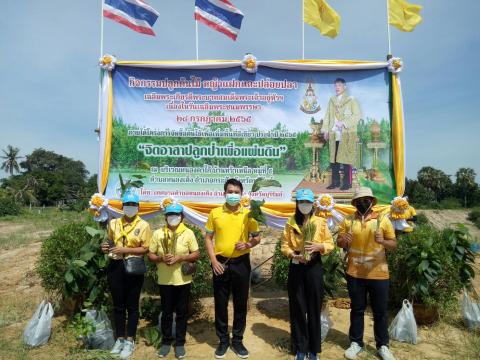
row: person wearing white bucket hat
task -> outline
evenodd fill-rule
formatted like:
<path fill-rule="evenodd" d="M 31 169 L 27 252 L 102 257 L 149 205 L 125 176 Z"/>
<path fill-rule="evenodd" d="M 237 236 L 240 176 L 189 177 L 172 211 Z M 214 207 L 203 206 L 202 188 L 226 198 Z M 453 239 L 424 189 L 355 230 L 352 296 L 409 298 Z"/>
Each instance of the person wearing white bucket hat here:
<path fill-rule="evenodd" d="M 393 226 L 387 216 L 383 216 L 372 209 L 377 204 L 377 199 L 373 194 L 371 189 L 367 187 L 359 187 L 355 193 L 351 203 L 356 209 L 355 214 L 346 218 L 339 226 L 338 246 L 347 250 L 347 286 L 351 302 L 349 338 L 351 342 L 350 346 L 345 352 L 345 358 L 350 359 L 355 359 L 364 346 L 363 340 L 364 324 L 364 314 L 367 304 L 367 293 L 369 296 L 374 319 L 374 335 L 379 356 L 384 360 L 391 360 L 395 359 L 388 346 L 389 339 L 388 332 L 388 314 L 389 274 L 385 251 L 396 249 L 395 232 Z"/>

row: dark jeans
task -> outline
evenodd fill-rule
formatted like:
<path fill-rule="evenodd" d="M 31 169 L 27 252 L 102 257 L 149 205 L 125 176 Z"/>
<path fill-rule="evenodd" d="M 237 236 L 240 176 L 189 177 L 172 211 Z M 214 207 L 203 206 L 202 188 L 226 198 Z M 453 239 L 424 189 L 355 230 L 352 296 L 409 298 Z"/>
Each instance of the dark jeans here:
<path fill-rule="evenodd" d="M 223 274 L 218 276 L 213 273 L 213 281 L 215 308 L 215 323 L 216 333 L 221 343 L 229 343 L 228 322 L 228 303 L 230 294 L 232 292 L 234 313 L 232 333 L 232 342 L 242 342 L 246 324 L 247 307 L 249 291 L 251 266 L 249 255 L 247 254 L 239 257 L 228 260 L 226 269 Z M 222 264 L 228 259 L 217 257 Z"/>
<path fill-rule="evenodd" d="M 364 319 L 364 314 L 367 304 L 367 292 L 369 296 L 374 320 L 374 333 L 377 349 L 384 345 L 388 346 L 389 341 L 388 328 L 388 307 L 389 285 L 389 280 L 372 280 L 355 278 L 347 275 L 347 287 L 351 301 L 350 324 L 349 337 L 351 342 L 355 342 L 363 347 Z"/>
<path fill-rule="evenodd" d="M 125 273 L 123 260 L 110 260 L 107 270 L 107 279 L 113 300 L 114 312 L 115 331 L 117 337 L 126 337 L 135 337 L 139 318 L 139 299 L 144 279 L 144 275 L 130 275 Z M 126 314 L 126 313 L 128 313 L 128 320 Z"/>
<path fill-rule="evenodd" d="M 172 330 L 173 314 L 174 310 L 176 314 L 176 327 L 175 346 L 183 346 L 185 343 L 186 332 L 187 328 L 188 302 L 190 291 L 190 284 L 176 286 L 172 285 L 160 285 L 161 304 L 162 312 L 161 320 L 162 344 L 171 345 L 173 341 Z"/>
<path fill-rule="evenodd" d="M 307 264 L 294 264 L 290 263 L 288 277 L 287 286 L 289 299 L 290 321 L 292 341 L 292 349 L 295 353 L 299 352 L 308 353 L 321 353 L 321 309 L 323 301 L 324 291 L 323 272 L 321 260 L 320 256 L 318 256 Z"/>

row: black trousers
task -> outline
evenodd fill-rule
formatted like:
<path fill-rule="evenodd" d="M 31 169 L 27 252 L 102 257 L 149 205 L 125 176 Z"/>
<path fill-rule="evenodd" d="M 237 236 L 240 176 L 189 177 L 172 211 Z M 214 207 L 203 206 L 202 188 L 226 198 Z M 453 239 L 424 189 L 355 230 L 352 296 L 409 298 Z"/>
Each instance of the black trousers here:
<path fill-rule="evenodd" d="M 306 353 L 321 353 L 321 309 L 323 302 L 324 291 L 323 270 L 320 256 L 318 256 L 307 264 L 296 264 L 290 263 L 287 285 L 289 300 L 290 319 L 292 343 L 292 349 L 295 353 L 299 352 Z"/>
<path fill-rule="evenodd" d="M 374 335 L 377 349 L 384 345 L 388 346 L 389 341 L 388 326 L 388 307 L 389 285 L 389 280 L 375 280 L 355 278 L 347 275 L 347 286 L 351 302 L 350 322 L 349 337 L 351 342 L 355 342 L 364 347 L 363 339 L 364 327 L 364 314 L 367 304 L 367 292 L 369 296 L 373 314 L 374 322 Z"/>
<path fill-rule="evenodd" d="M 160 285 L 161 304 L 162 312 L 161 320 L 162 344 L 171 345 L 174 340 L 172 334 L 173 313 L 175 310 L 176 316 L 176 327 L 175 346 L 183 346 L 185 343 L 186 332 L 187 328 L 188 302 L 191 284 L 186 284 L 177 286 L 171 285 Z"/>
<path fill-rule="evenodd" d="M 335 161 L 334 163 L 330 163 L 332 174 L 332 184 L 336 185 L 340 185 L 340 167 L 343 166 L 343 185 L 347 185 L 351 186 L 351 180 L 350 176 L 352 167 L 350 164 L 342 164 L 337 162 L 337 156 L 339 144 L 341 142 L 337 141 L 336 140 L 335 153 Z"/>
<path fill-rule="evenodd" d="M 139 299 L 144 279 L 144 275 L 130 275 L 125 273 L 123 260 L 110 260 L 107 270 L 107 279 L 113 301 L 114 311 L 115 332 L 117 337 L 135 337 L 139 318 Z"/>
<path fill-rule="evenodd" d="M 230 293 L 232 294 L 233 300 L 234 315 L 232 333 L 232 342 L 242 342 L 246 324 L 246 320 L 250 280 L 251 267 L 249 254 L 238 257 L 228 260 L 224 273 L 218 276 L 213 274 L 214 301 L 215 303 L 215 323 L 216 333 L 220 341 L 224 343 L 229 342 L 228 323 L 228 304 Z M 221 263 L 225 263 L 227 259 L 217 257 Z"/>

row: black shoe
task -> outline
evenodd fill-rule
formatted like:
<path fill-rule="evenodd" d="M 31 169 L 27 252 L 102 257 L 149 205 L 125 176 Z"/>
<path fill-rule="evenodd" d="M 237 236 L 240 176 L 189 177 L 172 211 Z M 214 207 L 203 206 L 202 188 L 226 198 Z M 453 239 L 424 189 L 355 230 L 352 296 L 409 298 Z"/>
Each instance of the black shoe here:
<path fill-rule="evenodd" d="M 341 190 L 343 191 L 351 189 L 351 185 L 349 184 L 343 184 L 340 189 Z"/>
<path fill-rule="evenodd" d="M 331 190 L 339 187 L 340 185 L 341 184 L 333 183 L 326 188 L 329 190 Z"/>
<path fill-rule="evenodd" d="M 248 358 L 249 357 L 249 353 L 247 349 L 244 346 L 242 342 L 232 342 L 232 344 L 231 346 L 233 351 L 239 358 L 244 359 Z"/>
<path fill-rule="evenodd" d="M 229 344 L 224 342 L 220 342 L 216 350 L 215 351 L 214 355 L 216 359 L 223 359 L 226 355 L 226 353 L 229 347 Z"/>

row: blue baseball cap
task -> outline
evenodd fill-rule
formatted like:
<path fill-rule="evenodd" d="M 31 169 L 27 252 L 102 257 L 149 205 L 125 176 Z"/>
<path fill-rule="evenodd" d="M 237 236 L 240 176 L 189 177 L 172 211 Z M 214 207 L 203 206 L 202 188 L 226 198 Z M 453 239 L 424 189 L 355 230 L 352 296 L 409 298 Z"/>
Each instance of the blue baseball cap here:
<path fill-rule="evenodd" d="M 171 213 L 175 213 L 179 214 L 183 212 L 183 206 L 177 203 L 173 203 L 166 206 L 165 211 L 166 214 Z"/>
<path fill-rule="evenodd" d="M 128 203 L 139 203 L 139 195 L 132 191 L 127 191 L 123 194 L 122 198 L 122 202 L 123 204 Z"/>
<path fill-rule="evenodd" d="M 306 200 L 313 203 L 314 201 L 314 193 L 309 189 L 298 189 L 296 192 L 296 201 Z"/>

